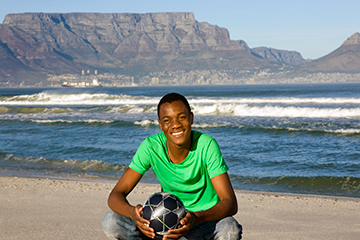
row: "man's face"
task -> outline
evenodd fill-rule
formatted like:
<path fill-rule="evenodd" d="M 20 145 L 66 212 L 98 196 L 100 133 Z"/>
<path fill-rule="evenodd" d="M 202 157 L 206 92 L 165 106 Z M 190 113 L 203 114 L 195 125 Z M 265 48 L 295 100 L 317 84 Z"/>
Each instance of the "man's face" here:
<path fill-rule="evenodd" d="M 185 104 L 179 100 L 169 103 L 165 103 L 160 106 L 159 113 L 159 122 L 161 130 L 163 131 L 167 139 L 169 145 L 176 145 L 182 147 L 190 147 L 191 143 L 191 126 L 193 123 L 193 113 L 189 111 Z"/>

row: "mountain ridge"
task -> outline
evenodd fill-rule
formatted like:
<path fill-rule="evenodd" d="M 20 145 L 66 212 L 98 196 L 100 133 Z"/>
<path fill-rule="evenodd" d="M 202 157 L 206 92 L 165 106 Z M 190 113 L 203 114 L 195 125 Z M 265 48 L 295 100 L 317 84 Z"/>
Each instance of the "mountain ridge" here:
<path fill-rule="evenodd" d="M 73 74 L 78 74 L 85 69 L 132 76 L 144 76 L 152 72 L 173 71 L 192 71 L 203 70 L 247 72 L 248 75 L 262 69 L 276 77 L 301 75 L 318 72 L 325 72 L 360 73 L 360 59 L 358 55 L 360 48 L 358 33 L 345 41 L 342 46 L 333 52 L 323 57 L 310 62 L 302 58 L 301 54 L 295 51 L 288 51 L 265 47 L 254 48 L 250 49 L 244 40 L 231 40 L 229 31 L 225 28 L 196 20 L 193 13 L 185 12 L 181 13 L 148 13 L 144 14 L 132 13 L 36 13 L 8 14 L 0 26 L 0 81 L 20 81 L 26 79 L 30 81 L 38 81 L 50 75 Z"/>
<path fill-rule="evenodd" d="M 262 62 L 252 57 L 248 50 L 242 45 L 230 39 L 228 30 L 217 26 L 198 22 L 194 18 L 193 13 L 165 13 L 131 14 L 71 13 L 65 14 L 28 13 L 26 14 L 13 14 L 7 15 L 0 29 L 0 42 L 13 52 L 14 56 L 23 64 L 36 71 L 58 74 L 65 72 L 73 73 L 85 68 L 98 69 L 105 71 L 123 71 L 129 73 L 139 71 L 147 72 L 151 70 L 189 70 L 197 68 L 213 68 L 220 64 L 216 58 L 225 57 L 236 61 L 220 67 L 236 68 L 237 61 L 242 62 L 243 67 L 250 68 Z M 241 60 L 247 58 L 247 62 Z M 51 58 L 51 63 L 47 60 Z"/>
<path fill-rule="evenodd" d="M 352 73 L 360 73 L 360 33 L 358 32 L 352 35 L 346 40 L 342 44 L 341 46 L 330 53 L 322 57 L 311 62 L 303 68 L 310 72 L 329 72 Z"/>

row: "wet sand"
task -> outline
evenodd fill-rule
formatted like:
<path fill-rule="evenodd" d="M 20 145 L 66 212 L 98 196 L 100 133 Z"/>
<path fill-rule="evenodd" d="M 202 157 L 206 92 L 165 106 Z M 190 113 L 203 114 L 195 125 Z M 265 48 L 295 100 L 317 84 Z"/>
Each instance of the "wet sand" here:
<path fill-rule="evenodd" d="M 100 220 L 108 209 L 107 198 L 116 181 L 100 179 L 30 178 L 0 176 L 0 239 L 4 240 L 17 239 L 37 240 L 42 239 L 53 239 L 57 240 L 72 239 L 88 239 L 107 240 L 100 227 Z M 243 227 L 243 239 L 247 240 L 252 239 L 336 239 L 357 240 L 360 236 L 360 198 L 326 197 L 322 196 L 268 193 L 243 191 L 236 191 L 239 206 L 239 210 L 235 217 Z M 140 183 L 129 196 L 129 201 L 133 204 L 143 204 L 147 197 L 153 193 L 160 191 L 159 185 Z"/>

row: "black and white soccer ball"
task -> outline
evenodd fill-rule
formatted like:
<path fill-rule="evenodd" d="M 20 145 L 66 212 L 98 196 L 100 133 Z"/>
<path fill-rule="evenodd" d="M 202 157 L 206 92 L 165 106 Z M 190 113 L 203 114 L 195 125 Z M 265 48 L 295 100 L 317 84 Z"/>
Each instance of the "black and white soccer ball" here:
<path fill-rule="evenodd" d="M 146 200 L 143 206 L 142 217 L 150 221 L 150 227 L 154 229 L 155 233 L 159 235 L 164 235 L 168 234 L 168 230 L 173 229 L 180 227 L 180 220 L 186 215 L 186 211 L 184 206 L 180 199 L 171 193 L 165 192 L 160 192 L 152 195 Z"/>

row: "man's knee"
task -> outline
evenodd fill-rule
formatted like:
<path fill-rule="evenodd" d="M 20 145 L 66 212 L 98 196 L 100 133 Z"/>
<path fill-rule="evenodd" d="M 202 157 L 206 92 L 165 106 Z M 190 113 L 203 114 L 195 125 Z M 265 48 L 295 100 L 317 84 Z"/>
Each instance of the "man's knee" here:
<path fill-rule="evenodd" d="M 242 226 L 232 217 L 228 217 L 223 219 L 218 223 L 217 229 L 219 238 L 217 239 L 222 240 L 224 239 L 233 240 L 241 239 L 242 237 Z"/>
<path fill-rule="evenodd" d="M 101 222 L 102 228 L 106 236 L 111 239 L 141 239 L 141 232 L 137 229 L 136 224 L 134 220 L 118 214 L 110 210 L 105 215 Z"/>
<path fill-rule="evenodd" d="M 107 237 L 115 239 L 113 236 L 116 234 L 117 226 L 116 215 L 117 214 L 112 211 L 108 211 L 105 215 L 101 221 L 101 226 L 104 232 Z"/>

